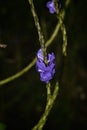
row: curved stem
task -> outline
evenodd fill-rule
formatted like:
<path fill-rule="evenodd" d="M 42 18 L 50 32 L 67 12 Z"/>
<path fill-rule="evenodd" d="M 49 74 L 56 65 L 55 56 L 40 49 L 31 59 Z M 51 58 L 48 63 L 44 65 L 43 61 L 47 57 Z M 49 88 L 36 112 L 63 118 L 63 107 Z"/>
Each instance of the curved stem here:
<path fill-rule="evenodd" d="M 52 108 L 56 98 L 58 94 L 59 86 L 58 82 L 57 82 L 54 89 L 53 95 L 51 95 L 49 99 L 47 101 L 46 107 L 44 112 L 42 116 L 38 122 L 37 125 L 36 125 L 31 129 L 34 130 L 42 130 L 43 127 L 46 122 L 48 116 Z M 47 92 L 47 96 L 48 98 L 48 94 Z"/>
<path fill-rule="evenodd" d="M 66 28 L 63 22 L 62 16 L 60 12 L 59 14 L 59 11 L 58 4 L 56 0 L 52 0 L 54 1 L 54 3 L 56 10 L 57 17 L 59 21 L 60 24 L 61 22 L 61 28 L 60 26 L 63 37 L 63 40 L 62 51 L 65 56 L 66 56 L 67 52 L 66 53 L 67 47 L 67 37 Z M 67 3 L 66 2 L 66 4 L 67 4 Z"/>
<path fill-rule="evenodd" d="M 23 69 L 17 73 L 7 78 L 0 81 L 0 86 L 1 86 L 9 82 L 13 81 L 13 80 L 18 78 L 27 72 L 29 71 L 27 70 L 29 70 L 34 66 L 36 62 L 36 58 L 34 58 L 32 62 L 27 66 Z"/>
<path fill-rule="evenodd" d="M 39 21 L 39 19 L 34 6 L 33 1 L 34 0 L 28 0 L 29 3 L 31 8 L 32 15 L 34 19 L 35 25 L 36 26 L 39 38 L 40 45 L 43 53 L 44 62 L 47 63 L 47 59 L 46 56 L 47 56 L 46 52 L 45 41 L 41 28 Z"/>

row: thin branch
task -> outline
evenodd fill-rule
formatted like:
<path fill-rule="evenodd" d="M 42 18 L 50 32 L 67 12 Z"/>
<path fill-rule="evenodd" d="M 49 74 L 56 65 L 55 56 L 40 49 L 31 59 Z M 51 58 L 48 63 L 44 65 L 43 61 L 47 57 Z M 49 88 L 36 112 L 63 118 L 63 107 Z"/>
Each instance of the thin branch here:
<path fill-rule="evenodd" d="M 61 28 L 60 26 L 63 37 L 63 40 L 62 51 L 65 56 L 66 56 L 67 52 L 66 53 L 67 47 L 67 37 L 66 28 L 63 22 L 62 16 L 60 12 L 59 14 L 59 11 L 58 4 L 56 0 L 52 0 L 54 1 L 54 3 L 56 10 L 57 17 L 59 21 L 60 24 L 61 22 Z"/>
<path fill-rule="evenodd" d="M 47 94 L 47 100 L 48 102 L 51 97 L 51 86 L 50 82 L 46 84 Z"/>
<path fill-rule="evenodd" d="M 30 5 L 31 11 L 34 19 L 35 25 L 36 26 L 39 38 L 40 45 L 43 53 L 44 62 L 47 63 L 47 57 L 45 56 L 47 56 L 45 44 L 45 41 L 41 28 L 39 21 L 39 19 L 34 6 L 33 1 L 34 0 L 28 0 L 28 1 Z"/>
<path fill-rule="evenodd" d="M 23 69 L 17 73 L 7 78 L 0 81 L 0 86 L 12 81 L 15 79 L 19 78 L 21 76 L 27 72 L 29 71 L 27 70 L 29 70 L 34 66 L 36 62 L 36 58 L 34 58 L 32 62 L 27 66 Z"/>
<path fill-rule="evenodd" d="M 36 125 L 31 129 L 34 130 L 42 130 L 43 127 L 46 122 L 48 116 L 52 108 L 56 98 L 58 94 L 59 86 L 58 81 L 55 86 L 53 94 L 49 99 L 47 102 L 45 110 L 42 116 L 38 122 L 37 125 Z"/>

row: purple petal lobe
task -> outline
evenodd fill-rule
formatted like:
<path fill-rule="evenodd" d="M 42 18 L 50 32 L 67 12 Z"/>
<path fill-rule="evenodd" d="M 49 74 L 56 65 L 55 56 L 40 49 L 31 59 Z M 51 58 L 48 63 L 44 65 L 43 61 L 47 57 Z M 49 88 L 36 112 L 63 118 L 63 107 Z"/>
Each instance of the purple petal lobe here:
<path fill-rule="evenodd" d="M 40 61 L 44 61 L 43 60 L 42 50 L 40 48 L 39 51 L 37 53 L 37 57 Z"/>
<path fill-rule="evenodd" d="M 48 81 L 52 79 L 52 76 L 50 72 L 43 72 L 45 73 L 40 73 L 40 77 L 41 81 L 43 81 L 47 83 L 50 82 Z"/>
<path fill-rule="evenodd" d="M 56 12 L 55 5 L 54 7 L 54 2 L 53 1 L 49 1 L 48 3 L 47 1 L 46 7 L 50 10 L 48 11 L 52 14 Z"/>

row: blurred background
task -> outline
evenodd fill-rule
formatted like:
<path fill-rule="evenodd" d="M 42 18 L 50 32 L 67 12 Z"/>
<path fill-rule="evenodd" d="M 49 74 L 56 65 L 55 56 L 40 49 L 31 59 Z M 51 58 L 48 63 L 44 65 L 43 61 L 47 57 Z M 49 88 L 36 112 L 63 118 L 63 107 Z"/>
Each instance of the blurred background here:
<path fill-rule="evenodd" d="M 59 129 L 64 130 L 83 129 L 83 130 L 87 129 L 87 67 L 87 60 L 86 56 L 87 50 L 87 17 L 86 12 L 87 0 L 71 0 L 70 4 L 66 10 L 66 16 L 65 14 L 64 24 L 66 25 L 68 42 L 67 53 L 67 57 L 62 57 L 62 35 L 60 30 L 53 42 L 47 50 L 49 52 L 54 52 L 56 57 L 56 73 L 52 81 L 51 80 L 52 86 L 53 91 L 55 83 L 58 80 L 60 83 L 60 87 L 58 96 L 48 118 L 43 130 L 55 130 Z M 35 56 L 37 51 L 40 47 L 36 27 L 35 27 L 28 0 L 0 0 L 0 44 L 6 44 L 7 46 L 5 49 L 0 47 L 0 80 L 1 80 L 10 76 L 21 70 L 25 67 L 32 61 Z M 40 118 L 44 110 L 46 102 L 46 91 L 45 84 L 40 81 L 39 75 L 36 71 L 35 65 L 25 74 L 19 78 L 0 87 L 0 130 L 30 130 L 37 122 Z M 46 7 L 47 0 L 34 0 L 34 2 L 38 16 L 39 17 L 41 26 L 44 34 L 45 40 L 49 39 L 58 21 L 57 20 L 55 14 L 51 15 Z M 60 0 L 61 6 L 60 11 L 65 8 L 65 0 Z"/>

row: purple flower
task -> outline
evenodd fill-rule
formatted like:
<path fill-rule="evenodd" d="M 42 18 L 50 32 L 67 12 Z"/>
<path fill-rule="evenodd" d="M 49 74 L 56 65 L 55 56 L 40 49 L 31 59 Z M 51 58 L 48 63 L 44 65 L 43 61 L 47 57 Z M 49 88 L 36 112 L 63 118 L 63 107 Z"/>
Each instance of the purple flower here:
<path fill-rule="evenodd" d="M 43 61 L 43 59 L 42 50 L 40 48 L 37 54 L 37 58 L 41 61 Z"/>
<path fill-rule="evenodd" d="M 41 49 L 37 52 L 37 56 L 36 67 L 37 71 L 40 73 L 40 77 L 41 81 L 46 82 L 44 83 L 48 83 L 53 77 L 55 73 L 55 63 L 54 62 L 55 58 L 54 53 L 50 54 L 49 53 L 47 58 L 48 62 L 48 65 L 45 64 L 43 58 L 42 50 Z"/>
<path fill-rule="evenodd" d="M 56 12 L 55 6 L 53 1 L 48 1 L 50 2 L 47 2 L 46 7 L 50 10 L 48 11 L 52 14 Z"/>

